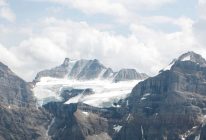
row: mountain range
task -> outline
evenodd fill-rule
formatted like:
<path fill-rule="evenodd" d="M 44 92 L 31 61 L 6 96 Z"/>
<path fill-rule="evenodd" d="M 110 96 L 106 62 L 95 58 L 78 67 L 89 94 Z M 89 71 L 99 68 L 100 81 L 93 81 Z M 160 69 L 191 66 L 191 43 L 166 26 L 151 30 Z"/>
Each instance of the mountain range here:
<path fill-rule="evenodd" d="M 92 60 L 80 59 L 82 60 L 70 60 L 69 58 L 65 58 L 64 62 L 61 65 L 48 70 L 44 70 L 38 73 L 35 79 L 36 82 L 40 80 L 43 77 L 63 78 L 64 78 L 80 80 L 91 80 L 99 78 L 100 79 L 110 79 L 114 81 L 115 82 L 131 80 L 140 80 L 148 78 L 148 75 L 144 73 L 140 73 L 138 72 L 134 69 L 122 69 L 117 72 L 114 72 L 111 68 L 107 68 L 96 59 Z"/>
<path fill-rule="evenodd" d="M 206 140 L 206 60 L 200 55 L 193 52 L 187 52 L 171 62 L 167 67 L 161 70 L 158 75 L 151 77 L 138 72 L 134 69 L 123 69 L 117 72 L 113 72 L 113 70 L 104 66 L 97 60 L 71 60 L 66 58 L 63 64 L 57 67 L 39 72 L 31 85 L 17 76 L 5 65 L 0 62 L 0 110 L 1 114 L 0 118 L 0 139 L 3 140 L 92 140 Z"/>

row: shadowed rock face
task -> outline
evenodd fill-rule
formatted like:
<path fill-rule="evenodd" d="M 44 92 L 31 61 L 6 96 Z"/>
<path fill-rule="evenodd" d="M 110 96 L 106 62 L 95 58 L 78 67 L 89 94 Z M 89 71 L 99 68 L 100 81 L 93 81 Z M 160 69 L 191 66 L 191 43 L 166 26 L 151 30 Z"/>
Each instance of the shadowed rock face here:
<path fill-rule="evenodd" d="M 44 70 L 38 73 L 36 77 L 35 78 L 34 82 L 38 82 L 39 81 L 41 77 L 49 77 L 60 78 L 64 78 L 71 70 L 72 64 L 70 64 L 70 60 L 69 58 L 65 58 L 64 62 L 61 65 L 54 68 L 48 70 Z"/>
<path fill-rule="evenodd" d="M 30 139 L 37 140 L 46 139 L 47 135 L 46 134 L 47 125 L 48 125 L 50 118 L 49 114 L 47 113 L 42 109 L 37 109 L 36 107 L 36 103 L 29 86 L 26 82 L 17 76 L 5 65 L 1 63 L 0 64 L 0 115 L 0 139 L 3 140 L 26 140 Z"/>
<path fill-rule="evenodd" d="M 110 135 L 112 135 L 113 131 L 113 123 L 111 115 L 116 113 L 114 113 L 113 112 L 106 109 L 101 109 L 82 104 L 76 104 L 66 105 L 61 103 L 53 102 L 54 103 L 49 103 L 43 106 L 52 114 L 53 114 L 53 122 L 50 127 L 49 132 L 51 139 L 56 140 L 69 140 L 67 139 L 76 140 L 110 140 L 112 139 Z"/>
<path fill-rule="evenodd" d="M 21 79 L 17 76 L 5 65 L 1 63 L 0 64 L 0 102 L 3 104 L 11 104 L 19 106 L 24 105 L 24 102 L 33 104 L 34 103 L 34 99 L 32 98 L 32 94 L 29 88 L 30 88 L 27 83 L 23 80 Z"/>
<path fill-rule="evenodd" d="M 120 140 L 124 140 L 128 139 L 133 140 L 165 140 L 163 139 L 172 140 L 180 140 L 184 138 L 188 140 L 192 140 L 196 137 L 198 137 L 202 140 L 205 139 L 205 119 L 206 111 L 205 113 L 206 105 L 206 73 L 205 60 L 198 55 L 190 52 L 181 56 L 173 65 L 170 70 L 164 71 L 158 75 L 154 77 L 148 79 L 138 84 L 133 90 L 131 94 L 128 98 L 128 105 L 131 114 L 127 122 L 118 135 L 115 139 Z M 192 58 L 192 62 L 190 59 L 187 58 Z"/>

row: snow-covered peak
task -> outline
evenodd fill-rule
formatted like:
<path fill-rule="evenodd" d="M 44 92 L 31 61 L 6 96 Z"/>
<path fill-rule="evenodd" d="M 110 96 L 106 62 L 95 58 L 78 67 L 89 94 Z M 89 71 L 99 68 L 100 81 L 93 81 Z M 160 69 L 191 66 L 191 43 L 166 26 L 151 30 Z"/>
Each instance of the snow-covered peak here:
<path fill-rule="evenodd" d="M 163 69 L 163 71 L 170 70 L 173 65 L 177 62 L 180 61 L 184 62 L 185 61 L 190 61 L 203 66 L 206 66 L 206 60 L 200 55 L 192 51 L 190 51 L 188 52 L 183 54 L 179 57 L 177 58 L 179 59 L 174 59 L 167 67 Z"/>
<path fill-rule="evenodd" d="M 77 80 L 85 80 L 83 81 L 89 80 L 100 79 L 104 80 L 109 79 L 112 81 L 118 82 L 121 81 L 140 80 L 148 78 L 148 77 L 146 74 L 142 73 L 137 73 L 135 69 L 123 69 L 118 72 L 114 72 L 112 69 L 105 66 L 98 60 L 96 59 L 90 60 L 84 59 L 76 60 L 72 60 L 68 58 L 65 58 L 64 62 L 59 66 L 46 70 L 40 71 L 37 75 L 34 81 L 35 83 L 37 82 L 43 77 L 63 78 Z"/>
<path fill-rule="evenodd" d="M 192 51 L 190 51 L 186 53 L 181 55 L 178 59 L 178 61 L 190 61 L 200 64 L 206 64 L 206 62 L 204 58 L 200 55 Z"/>

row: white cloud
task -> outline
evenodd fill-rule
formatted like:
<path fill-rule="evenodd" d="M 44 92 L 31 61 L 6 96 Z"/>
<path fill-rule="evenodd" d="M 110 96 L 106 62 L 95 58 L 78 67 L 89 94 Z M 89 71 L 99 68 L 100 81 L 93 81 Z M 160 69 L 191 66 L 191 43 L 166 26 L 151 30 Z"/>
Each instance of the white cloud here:
<path fill-rule="evenodd" d="M 201 19 L 205 19 L 206 21 L 206 14 L 205 16 L 206 11 L 205 6 L 206 8 L 206 0 L 198 0 L 198 6 L 199 16 Z"/>
<path fill-rule="evenodd" d="M 196 44 L 191 28 L 188 26 L 180 31 L 172 33 L 166 33 L 154 30 L 142 24 L 133 23 L 130 27 L 131 34 L 127 36 L 120 35 L 107 31 L 101 31 L 89 25 L 85 22 L 76 22 L 69 20 L 58 20 L 54 18 L 47 18 L 39 23 L 39 28 L 42 29 L 41 32 L 31 34 L 31 38 L 23 40 L 17 47 L 13 47 L 8 50 L 19 62 L 23 62 L 19 66 L 14 63 L 9 63 L 19 75 L 28 80 L 32 80 L 37 72 L 43 69 L 58 65 L 62 62 L 65 57 L 68 57 L 78 59 L 84 58 L 91 59 L 97 58 L 104 64 L 113 68 L 116 70 L 124 67 L 135 68 L 141 72 L 145 72 L 149 74 L 156 74 L 159 70 L 165 66 L 175 57 L 186 51 L 193 50 L 199 50 L 202 48 L 193 48 Z"/>
<path fill-rule="evenodd" d="M 15 14 L 13 12 L 10 8 L 8 2 L 5 0 L 0 0 L 0 17 L 7 20 L 11 22 L 14 22 L 16 18 Z"/>
<path fill-rule="evenodd" d="M 193 31 L 196 41 L 197 43 L 198 41 L 198 45 L 202 47 L 202 51 L 203 51 L 205 55 L 206 53 L 204 51 L 206 48 L 206 42 L 205 38 L 206 34 L 206 26 L 205 28 L 206 21 L 206 17 L 205 15 L 206 11 L 205 6 L 206 8 L 206 0 L 198 0 L 198 12 L 199 12 L 198 16 L 198 20 L 194 23 L 193 27 Z"/>
<path fill-rule="evenodd" d="M 1 44 L 0 45 L 0 58 L 1 62 L 5 63 L 7 66 L 7 63 L 10 67 L 11 65 L 11 68 L 16 68 L 21 66 L 21 63 L 11 51 Z"/>
<path fill-rule="evenodd" d="M 21 76 L 28 80 L 32 80 L 37 72 L 43 69 L 52 67 L 60 64 L 66 56 L 67 57 L 78 59 L 85 58 L 92 59 L 97 58 L 107 66 L 114 68 L 115 70 L 126 67 L 135 68 L 141 72 L 145 72 L 151 75 L 156 74 L 160 69 L 164 67 L 175 57 L 187 51 L 193 50 L 202 54 L 206 54 L 204 47 L 206 43 L 204 38 L 206 32 L 204 27 L 205 23 L 203 21 L 199 22 L 195 22 L 191 19 L 187 17 L 174 18 L 165 16 L 152 16 L 133 18 L 138 16 L 134 14 L 134 13 L 143 7 L 147 9 L 154 9 L 163 5 L 176 1 L 174 0 L 150 0 L 146 2 L 142 0 L 130 0 L 126 1 L 122 0 L 114 0 L 110 1 L 106 0 L 99 1 L 93 0 L 78 0 L 74 1 L 68 0 L 49 0 L 51 1 L 63 4 L 80 10 L 85 13 L 90 15 L 101 14 L 105 14 L 117 17 L 115 20 L 123 21 L 128 28 L 128 34 L 124 35 L 113 32 L 112 28 L 118 25 L 114 24 L 110 24 L 106 22 L 101 25 L 95 25 L 88 22 L 81 22 L 56 18 L 42 18 L 34 24 L 26 23 L 23 27 L 17 26 L 18 30 L 5 30 L 4 26 L 0 27 L 0 32 L 7 34 L 7 32 L 14 34 L 13 39 L 20 38 L 21 41 L 15 46 L 8 48 L 9 47 L 0 46 L 1 54 L 0 60 L 12 67 L 14 71 Z M 178 27 L 178 30 L 169 33 L 161 30 L 150 27 L 155 24 L 159 25 L 164 24 L 168 26 L 172 24 Z M 59 8 L 46 9 L 55 12 L 61 12 Z M 7 5 L 7 3 L 1 3 L 1 0 L 0 1 L 0 5 Z M 104 28 L 110 29 L 105 31 Z M 8 59 L 5 58 L 8 54 Z"/>
<path fill-rule="evenodd" d="M 91 15 L 104 14 L 110 16 L 115 17 L 115 20 L 123 22 L 129 22 L 134 19 L 137 18 L 138 18 L 137 13 L 140 11 L 148 10 L 150 11 L 158 8 L 165 5 L 170 4 L 175 2 L 177 0 L 146 0 L 148 1 L 142 0 L 32 0 L 35 1 L 40 1 L 38 2 L 45 1 L 53 2 L 55 3 L 70 7 L 70 8 L 74 8 L 86 14 Z"/>

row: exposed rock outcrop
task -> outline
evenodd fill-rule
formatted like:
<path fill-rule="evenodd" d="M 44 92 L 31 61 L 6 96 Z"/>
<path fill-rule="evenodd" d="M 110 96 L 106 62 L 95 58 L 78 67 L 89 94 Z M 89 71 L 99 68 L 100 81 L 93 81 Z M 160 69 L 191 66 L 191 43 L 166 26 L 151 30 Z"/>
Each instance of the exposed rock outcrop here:
<path fill-rule="evenodd" d="M 43 109 L 37 108 L 35 99 L 34 98 L 29 86 L 26 82 L 17 76 L 5 65 L 1 63 L 0 64 L 0 115 L 0 139 L 3 140 L 27 140 L 31 139 L 36 140 L 41 140 L 48 139 L 47 132 L 47 126 L 49 123 L 50 119 L 50 115 Z"/>
<path fill-rule="evenodd" d="M 193 52 L 189 52 L 179 57 L 171 67 L 171 69 L 163 72 L 156 76 L 139 83 L 133 90 L 131 94 L 125 102 L 124 106 L 129 108 L 131 114 L 130 115 L 127 122 L 118 135 L 115 139 L 118 140 L 128 140 L 126 139 L 135 140 L 166 140 L 183 140 L 181 139 L 191 140 L 195 138 L 203 139 L 206 137 L 201 133 L 205 132 L 204 127 L 206 111 L 205 113 L 206 103 L 206 73 L 205 60 L 197 54 Z"/>
<path fill-rule="evenodd" d="M 44 70 L 38 73 L 35 78 L 34 82 L 38 82 L 39 81 L 41 77 L 49 77 L 60 78 L 64 78 L 71 70 L 74 64 L 72 63 L 75 63 L 68 58 L 65 58 L 64 62 L 61 65 L 54 68 L 48 70 Z"/>

